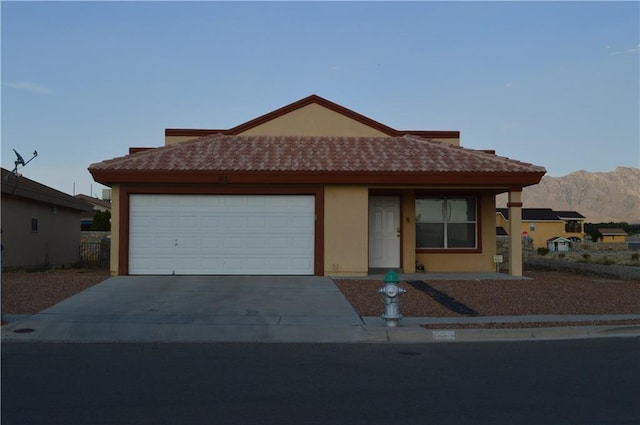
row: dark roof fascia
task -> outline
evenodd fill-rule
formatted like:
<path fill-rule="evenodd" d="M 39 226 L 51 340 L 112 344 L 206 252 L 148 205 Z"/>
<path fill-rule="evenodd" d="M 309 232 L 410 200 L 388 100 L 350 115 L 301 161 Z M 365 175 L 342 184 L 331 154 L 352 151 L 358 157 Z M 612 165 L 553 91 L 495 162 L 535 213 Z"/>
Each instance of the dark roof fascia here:
<path fill-rule="evenodd" d="M 561 221 L 557 215 L 552 209 L 548 208 L 522 208 L 522 219 L 530 221 Z"/>
<path fill-rule="evenodd" d="M 355 172 L 351 173 L 335 172 L 230 172 L 223 171 L 215 172 L 198 172 L 182 170 L 177 171 L 151 172 L 103 171 L 99 169 L 89 169 L 96 182 L 104 184 L 149 183 L 212 184 L 320 184 L 350 184 L 405 185 L 415 186 L 426 185 L 435 185 L 448 187 L 464 185 L 473 187 L 491 185 L 516 185 L 525 186 L 537 184 L 545 173 L 468 173 L 445 172 L 437 173 L 368 172 Z"/>
<path fill-rule="evenodd" d="M 522 220 L 531 221 L 549 221 L 558 222 L 562 221 L 555 211 L 551 209 L 541 208 L 521 208 L 521 214 Z M 502 214 L 505 218 L 505 219 L 509 220 L 509 208 L 496 208 L 496 212 Z"/>
<path fill-rule="evenodd" d="M 586 217 L 575 211 L 555 211 L 559 218 L 564 219 L 576 219 L 580 220 L 581 219 L 585 219 Z"/>
<path fill-rule="evenodd" d="M 214 134 L 223 134 L 227 135 L 229 130 L 219 129 L 193 129 L 171 128 L 167 128 L 165 131 L 165 136 L 179 136 L 198 137 L 202 137 Z"/>
<path fill-rule="evenodd" d="M 503 216 L 505 220 L 508 220 L 509 218 L 509 208 L 496 208 L 496 214 L 500 214 Z"/>
<path fill-rule="evenodd" d="M 187 129 L 169 128 L 165 129 L 165 136 L 187 136 L 200 137 L 212 134 L 238 135 L 253 128 L 314 103 L 375 129 L 389 136 L 395 136 L 413 135 L 428 138 L 460 138 L 460 131 L 451 131 L 397 130 L 349 109 L 314 94 L 246 122 L 230 129 Z"/>
<path fill-rule="evenodd" d="M 395 130 L 396 133 L 392 136 L 403 136 L 408 135 L 421 137 L 427 139 L 437 139 L 444 138 L 446 139 L 453 138 L 460 139 L 460 131 L 451 131 L 443 130 L 445 131 L 431 130 Z"/>
<path fill-rule="evenodd" d="M 1 191 L 4 196 L 10 196 L 22 198 L 57 206 L 82 211 L 91 211 L 94 207 L 85 201 L 76 199 L 72 196 L 56 190 L 29 179 L 23 176 L 18 177 L 14 174 L 9 177 L 8 181 L 4 178 L 9 174 L 8 170 L 2 169 L 2 187 Z"/>

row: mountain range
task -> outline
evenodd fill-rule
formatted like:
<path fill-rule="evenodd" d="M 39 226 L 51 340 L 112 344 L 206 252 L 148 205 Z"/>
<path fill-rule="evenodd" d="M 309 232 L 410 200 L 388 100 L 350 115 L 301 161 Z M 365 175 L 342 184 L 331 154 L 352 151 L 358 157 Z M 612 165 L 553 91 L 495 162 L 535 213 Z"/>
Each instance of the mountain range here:
<path fill-rule="evenodd" d="M 550 208 L 557 211 L 575 211 L 586 217 L 585 222 L 592 223 L 622 222 L 633 223 L 640 223 L 640 168 L 618 167 L 613 172 L 591 172 L 580 170 L 561 177 L 544 176 L 538 185 L 523 188 L 523 208 Z M 497 207 L 505 207 L 508 197 L 506 193 L 497 196 L 496 201 Z"/>

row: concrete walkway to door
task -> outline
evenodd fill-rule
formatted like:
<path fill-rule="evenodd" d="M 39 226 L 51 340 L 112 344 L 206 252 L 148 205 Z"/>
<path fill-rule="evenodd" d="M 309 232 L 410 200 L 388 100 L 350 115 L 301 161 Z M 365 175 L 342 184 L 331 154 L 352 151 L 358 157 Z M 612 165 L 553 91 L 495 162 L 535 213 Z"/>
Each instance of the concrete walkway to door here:
<path fill-rule="evenodd" d="M 387 341 L 385 329 L 366 330 L 364 323 L 332 281 L 325 277 L 303 276 L 124 276 L 113 277 L 39 313 L 2 327 L 2 339 L 6 341 L 139 342 L 366 342 Z"/>

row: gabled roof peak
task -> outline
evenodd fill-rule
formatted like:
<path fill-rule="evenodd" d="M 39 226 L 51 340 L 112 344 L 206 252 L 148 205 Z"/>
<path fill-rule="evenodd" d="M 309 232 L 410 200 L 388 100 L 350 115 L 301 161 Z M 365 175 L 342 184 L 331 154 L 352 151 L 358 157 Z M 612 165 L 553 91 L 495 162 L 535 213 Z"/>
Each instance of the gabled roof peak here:
<path fill-rule="evenodd" d="M 409 135 L 414 135 L 425 138 L 450 138 L 457 139 L 461 136 L 459 131 L 440 131 L 418 130 L 397 130 L 345 107 L 320 96 L 316 94 L 312 94 L 306 97 L 229 129 L 191 129 L 169 128 L 165 129 L 165 136 L 191 136 L 198 137 L 217 133 L 221 133 L 227 135 L 238 135 L 249 130 L 280 117 L 313 104 L 317 104 L 334 112 L 377 130 L 389 136 L 394 137 Z"/>

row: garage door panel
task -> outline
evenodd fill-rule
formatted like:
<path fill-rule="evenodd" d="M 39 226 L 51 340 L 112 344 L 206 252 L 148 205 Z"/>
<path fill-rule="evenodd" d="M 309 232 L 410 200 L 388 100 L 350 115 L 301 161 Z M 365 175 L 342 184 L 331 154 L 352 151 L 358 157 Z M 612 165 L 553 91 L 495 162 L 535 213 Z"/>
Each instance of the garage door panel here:
<path fill-rule="evenodd" d="M 130 210 L 129 274 L 314 274 L 315 201 L 313 196 L 287 195 L 278 196 L 246 195 L 130 195 Z"/>
<path fill-rule="evenodd" d="M 244 249 L 244 241 L 246 240 L 235 237 L 225 237 L 224 240 L 223 247 L 224 245 L 225 250 L 229 250 L 231 252 Z"/>

